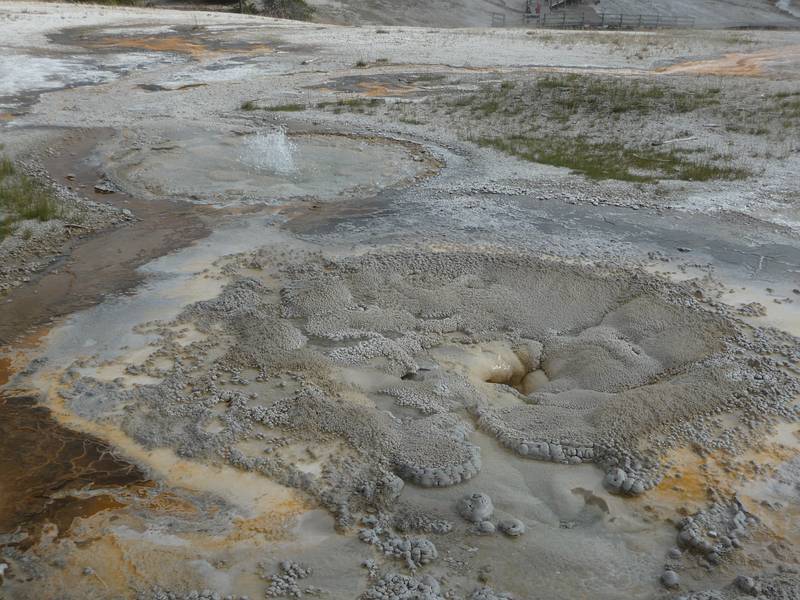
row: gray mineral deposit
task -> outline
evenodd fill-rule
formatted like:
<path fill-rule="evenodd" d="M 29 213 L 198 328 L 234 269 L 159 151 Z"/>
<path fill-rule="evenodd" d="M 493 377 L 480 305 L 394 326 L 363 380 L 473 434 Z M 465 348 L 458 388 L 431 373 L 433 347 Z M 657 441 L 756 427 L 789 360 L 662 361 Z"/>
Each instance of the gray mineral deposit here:
<path fill-rule="evenodd" d="M 800 597 L 800 53 L 800 19 L 793 1 L 601 2 L 263 0 L 182 6 L 180 2 L 41 3 L 12 0 L 0 4 L 0 572 L 0 600 L 251 600 L 269 598 L 360 600 L 796 600 Z"/>

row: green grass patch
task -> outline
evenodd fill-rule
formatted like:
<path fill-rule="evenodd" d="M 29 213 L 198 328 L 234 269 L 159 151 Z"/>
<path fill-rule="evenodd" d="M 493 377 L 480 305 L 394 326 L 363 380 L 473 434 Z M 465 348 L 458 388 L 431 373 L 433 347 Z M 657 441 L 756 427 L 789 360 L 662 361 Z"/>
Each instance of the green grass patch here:
<path fill-rule="evenodd" d="M 306 110 L 306 106 L 304 104 L 294 103 L 289 103 L 287 104 L 283 104 L 266 107 L 263 109 L 267 111 L 278 112 L 297 112 Z"/>
<path fill-rule="evenodd" d="M 721 89 L 709 88 L 695 92 L 682 91 L 670 87 L 634 79 L 612 78 L 589 75 L 569 74 L 565 75 L 546 75 L 538 78 L 531 84 L 520 86 L 511 81 L 502 82 L 499 86 L 487 84 L 479 93 L 459 98 L 449 104 L 454 107 L 472 107 L 474 111 L 487 116 L 496 112 L 518 114 L 525 103 L 518 101 L 521 95 L 535 100 L 539 109 L 556 116 L 556 120 L 566 122 L 572 114 L 578 113 L 610 116 L 632 113 L 643 115 L 658 112 L 687 113 L 702 108 L 719 105 Z"/>
<path fill-rule="evenodd" d="M 304 0 L 264 0 L 263 6 L 264 8 L 263 13 L 268 16 L 286 19 L 301 20 L 310 20 L 316 10 Z"/>
<path fill-rule="evenodd" d="M 499 100 L 494 99 L 490 99 L 483 102 L 478 103 L 472 107 L 472 111 L 478 113 L 482 114 L 484 116 L 489 116 L 500 111 L 502 106 Z"/>
<path fill-rule="evenodd" d="M 800 95 L 796 96 L 787 96 L 779 100 L 776 107 L 781 117 L 796 119 L 800 119 Z"/>
<path fill-rule="evenodd" d="M 241 110 L 248 111 L 252 111 L 261 110 L 273 112 L 297 112 L 306 110 L 306 106 L 304 104 L 294 103 L 281 104 L 263 107 L 259 106 L 253 101 L 247 101 L 241 104 Z"/>
<path fill-rule="evenodd" d="M 722 37 L 720 40 L 726 44 L 753 44 L 757 43 L 756 40 L 751 37 L 747 36 L 743 34 L 737 34 L 733 33 Z"/>
<path fill-rule="evenodd" d="M 450 103 L 450 106 L 454 108 L 459 108 L 468 107 L 474 104 L 478 100 L 478 96 L 468 95 L 470 96 L 462 96 L 456 99 Z"/>
<path fill-rule="evenodd" d="M 109 6 L 144 6 L 145 2 L 141 0 L 72 0 L 77 4 L 93 4 Z"/>
<path fill-rule="evenodd" d="M 7 177 L 13 175 L 15 172 L 15 168 L 12 161 L 6 157 L 2 157 L 0 160 L 0 182 Z"/>
<path fill-rule="evenodd" d="M 317 108 L 324 109 L 332 107 L 336 109 L 363 109 L 369 107 L 376 107 L 386 102 L 382 99 L 376 98 L 351 98 L 330 102 L 321 102 L 316 105 Z"/>
<path fill-rule="evenodd" d="M 11 161 L 6 158 L 0 158 L 0 238 L 7 236 L 16 222 L 27 220 L 45 221 L 58 217 L 59 213 L 58 205 L 54 199 L 51 191 L 28 176 L 17 171 Z"/>
<path fill-rule="evenodd" d="M 690 161 L 679 150 L 659 151 L 648 149 L 630 149 L 617 142 L 592 142 L 575 138 L 549 136 L 545 138 L 513 136 L 508 138 L 482 138 L 476 141 L 481 145 L 494 148 L 508 154 L 533 162 L 568 168 L 596 180 L 610 179 L 637 182 L 653 182 L 663 179 L 671 179 L 691 181 L 704 181 L 720 179 L 742 179 L 750 174 L 745 170 L 706 161 Z"/>
<path fill-rule="evenodd" d="M 537 79 L 535 83 L 536 93 L 541 96 L 544 102 L 570 112 L 582 111 L 586 112 L 619 114 L 630 112 L 646 114 L 662 110 L 684 113 L 719 104 L 720 89 L 710 88 L 696 92 L 687 92 L 656 84 L 643 82 L 635 79 L 622 79 L 585 75 L 571 74 L 564 76 L 549 75 Z"/>
<path fill-rule="evenodd" d="M 424 73 L 415 76 L 414 79 L 415 82 L 431 82 L 442 81 L 447 79 L 447 75 L 443 74 L 429 73 Z"/>

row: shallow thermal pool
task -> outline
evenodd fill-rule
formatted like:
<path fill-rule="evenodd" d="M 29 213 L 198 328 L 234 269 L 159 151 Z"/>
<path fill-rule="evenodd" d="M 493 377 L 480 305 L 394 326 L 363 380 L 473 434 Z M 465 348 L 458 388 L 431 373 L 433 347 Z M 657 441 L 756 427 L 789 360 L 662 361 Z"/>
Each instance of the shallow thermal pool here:
<path fill-rule="evenodd" d="M 237 202 L 260 203 L 295 197 L 313 197 L 324 200 L 346 194 L 368 195 L 380 189 L 410 181 L 432 167 L 432 161 L 421 148 L 413 144 L 383 138 L 314 133 L 287 134 L 283 129 L 274 128 L 249 133 L 194 130 L 166 132 L 140 146 L 124 148 L 111 156 L 111 174 L 118 184 L 131 193 L 154 197 L 170 196 L 217 204 Z"/>

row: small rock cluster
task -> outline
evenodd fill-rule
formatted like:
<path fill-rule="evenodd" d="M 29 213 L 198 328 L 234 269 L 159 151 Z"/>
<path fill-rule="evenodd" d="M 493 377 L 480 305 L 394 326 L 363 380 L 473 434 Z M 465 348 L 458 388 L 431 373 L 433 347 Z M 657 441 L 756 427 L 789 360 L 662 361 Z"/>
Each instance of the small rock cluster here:
<path fill-rule="evenodd" d="M 269 598 L 292 597 L 301 597 L 306 594 L 309 595 L 318 595 L 320 592 L 319 588 L 307 587 L 302 590 L 298 582 L 312 575 L 312 569 L 291 561 L 282 561 L 279 565 L 280 572 L 265 577 L 270 581 L 269 585 L 265 590 L 265 596 Z"/>
<path fill-rule="evenodd" d="M 783 566 L 778 568 L 777 572 L 768 572 L 753 576 L 739 575 L 728 585 L 720 589 L 715 589 L 691 592 L 677 597 L 676 600 L 794 600 L 800 596 L 800 571 L 795 568 Z"/>
<path fill-rule="evenodd" d="M 418 578 L 394 573 L 385 575 L 361 596 L 361 600 L 446 600 L 441 594 L 440 584 L 435 578 L 429 575 L 424 575 Z"/>
<path fill-rule="evenodd" d="M 404 560 L 409 569 L 413 570 L 434 561 L 438 556 L 437 548 L 428 538 L 418 537 L 399 536 L 393 535 L 390 531 L 378 524 L 376 520 L 369 517 L 363 520 L 368 527 L 360 529 L 358 535 L 360 540 L 376 547 L 386 556 L 396 559 Z"/>
<path fill-rule="evenodd" d="M 514 600 L 512 595 L 502 592 L 498 592 L 491 588 L 483 586 L 475 589 L 469 597 L 469 600 Z"/>
<path fill-rule="evenodd" d="M 239 596 L 225 595 L 206 589 L 201 591 L 195 590 L 184 592 L 169 591 L 157 587 L 146 593 L 139 593 L 136 600 L 249 600 L 248 596 Z"/>
<path fill-rule="evenodd" d="M 518 519 L 512 518 L 501 520 L 495 525 L 490 519 L 494 513 L 494 506 L 490 497 L 484 493 L 477 492 L 463 496 L 457 504 L 457 510 L 464 519 L 475 524 L 474 532 L 486 535 L 491 534 L 498 530 L 510 537 L 517 537 L 523 534 L 526 529 L 524 523 Z"/>
<path fill-rule="evenodd" d="M 727 503 L 714 503 L 707 509 L 685 518 L 678 523 L 679 531 L 677 538 L 678 546 L 669 550 L 667 554 L 668 562 L 660 578 L 661 583 L 667 588 L 673 589 L 679 587 L 680 583 L 679 571 L 682 565 L 682 560 L 688 555 L 699 556 L 700 565 L 709 568 L 718 565 L 734 550 L 743 544 L 740 540 L 750 535 L 748 529 L 757 524 L 757 520 L 749 513 L 737 498 Z M 751 588 L 749 578 L 736 579 L 742 587 Z"/>
<path fill-rule="evenodd" d="M 748 513 L 740 501 L 735 499 L 727 504 L 714 504 L 708 509 L 686 518 L 680 522 L 680 529 L 677 539 L 680 546 L 704 557 L 705 561 L 712 565 L 718 564 L 725 556 L 742 545 L 740 539 L 749 536 L 748 528 L 757 524 L 757 520 Z"/>
<path fill-rule="evenodd" d="M 623 469 L 617 467 L 609 470 L 604 479 L 604 485 L 610 491 L 616 493 L 622 493 L 630 495 L 641 495 L 645 490 L 645 485 L 642 480 L 628 475 Z"/>

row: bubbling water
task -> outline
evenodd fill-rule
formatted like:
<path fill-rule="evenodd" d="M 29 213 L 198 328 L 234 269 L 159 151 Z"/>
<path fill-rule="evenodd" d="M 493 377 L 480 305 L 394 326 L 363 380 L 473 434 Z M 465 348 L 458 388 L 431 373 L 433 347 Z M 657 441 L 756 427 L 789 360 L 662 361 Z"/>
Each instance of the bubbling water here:
<path fill-rule="evenodd" d="M 285 129 L 280 128 L 274 130 L 259 132 L 246 138 L 239 158 L 241 162 L 259 170 L 286 175 L 293 173 L 296 169 L 294 157 L 298 147 L 287 137 Z"/>
<path fill-rule="evenodd" d="M 168 152 L 151 152 L 149 147 L 121 150 L 110 168 L 121 185 L 134 193 L 156 199 L 169 195 L 177 199 L 224 205 L 240 202 L 250 203 L 273 202 L 288 198 L 311 197 L 326 200 L 348 196 L 365 197 L 390 186 L 407 185 L 421 176 L 432 174 L 435 163 L 423 159 L 423 150 L 408 143 L 375 137 L 361 137 L 329 133 L 291 133 L 268 125 L 248 133 L 180 128 L 164 130 L 155 140 L 170 139 L 175 146 Z"/>

